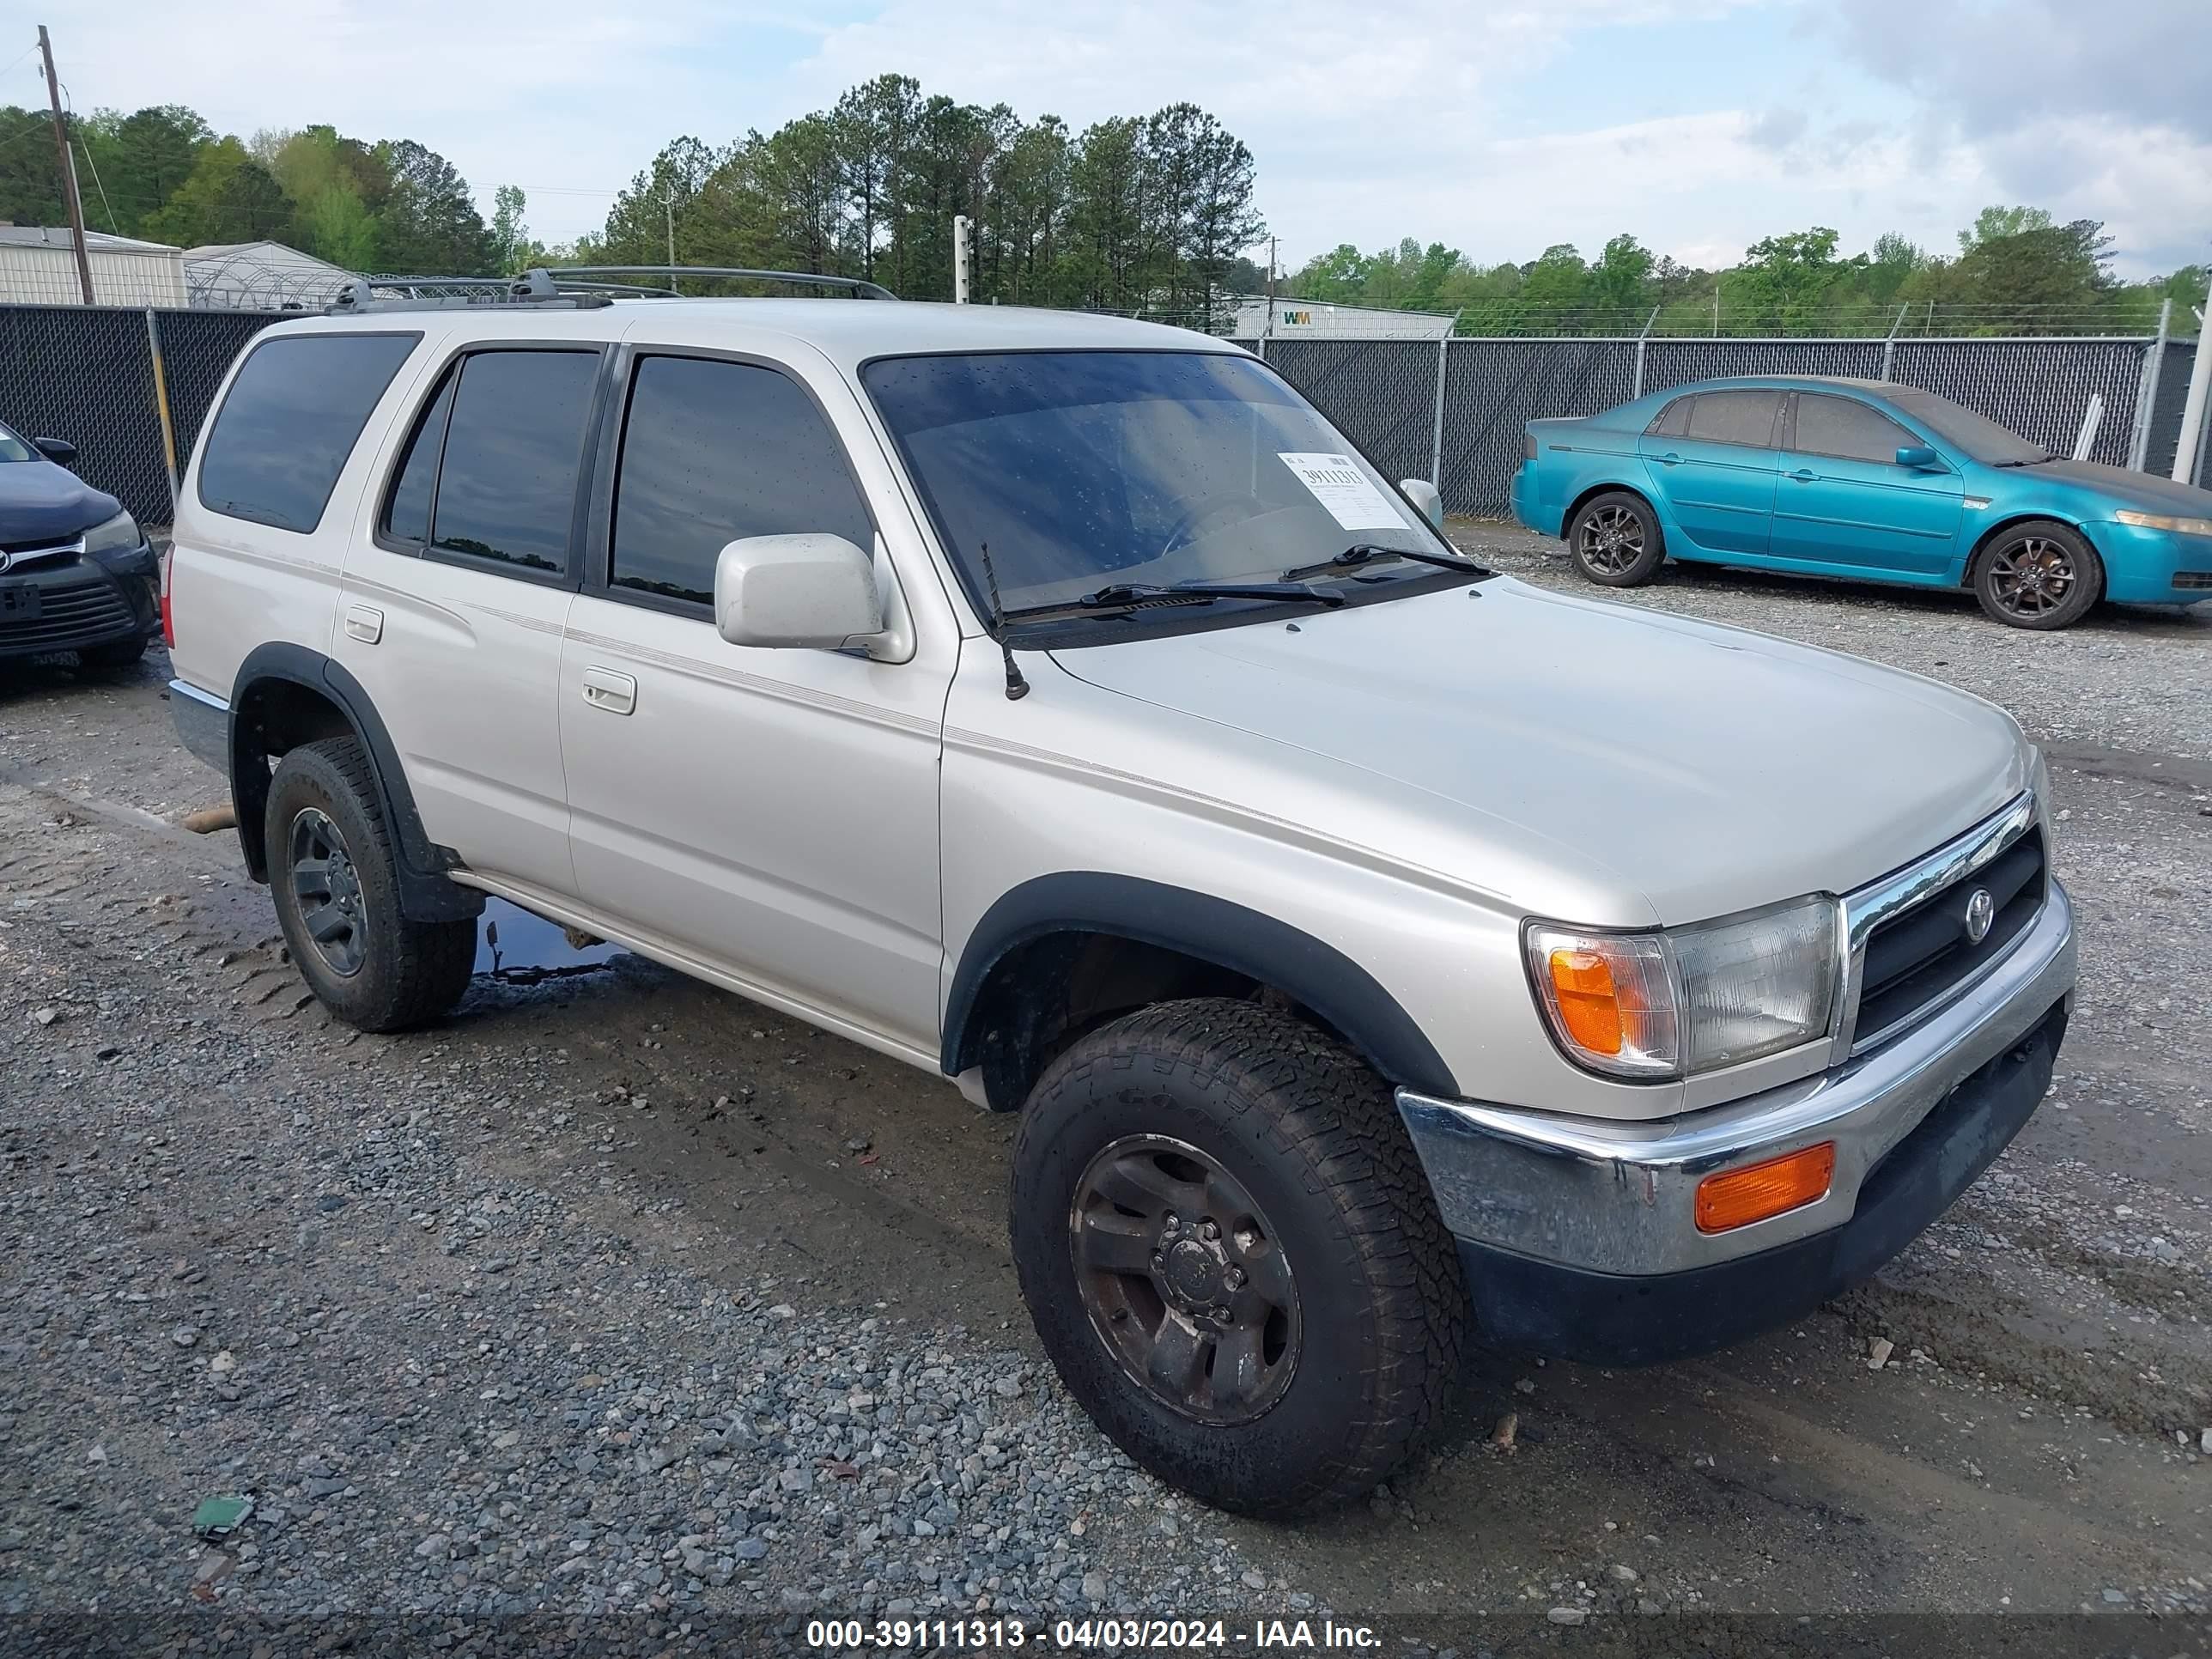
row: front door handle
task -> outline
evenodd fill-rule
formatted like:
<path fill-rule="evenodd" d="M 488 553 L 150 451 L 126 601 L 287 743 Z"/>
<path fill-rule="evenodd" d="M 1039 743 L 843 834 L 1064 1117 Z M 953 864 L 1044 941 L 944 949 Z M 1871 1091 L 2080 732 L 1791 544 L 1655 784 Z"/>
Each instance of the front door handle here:
<path fill-rule="evenodd" d="M 611 714 L 627 716 L 635 711 L 637 684 L 632 676 L 596 666 L 586 666 L 582 675 L 582 696 L 589 706 Z"/>
<path fill-rule="evenodd" d="M 1807 483 L 1815 481 L 1818 476 L 1814 471 L 1809 469 L 1802 468 L 1792 471 L 1787 475 L 1794 481 L 1802 483 Z"/>
<path fill-rule="evenodd" d="M 376 645 L 380 640 L 384 617 L 380 609 L 364 605 L 354 605 L 348 611 L 344 621 L 345 631 L 349 638 L 368 645 Z"/>

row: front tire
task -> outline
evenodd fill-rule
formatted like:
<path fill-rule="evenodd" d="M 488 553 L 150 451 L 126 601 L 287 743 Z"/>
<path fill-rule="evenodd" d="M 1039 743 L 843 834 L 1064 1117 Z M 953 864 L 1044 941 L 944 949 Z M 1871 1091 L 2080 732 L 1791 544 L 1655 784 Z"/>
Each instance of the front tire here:
<path fill-rule="evenodd" d="M 2027 521 L 2002 530 L 1976 560 L 1973 585 L 1976 596 L 1986 615 L 2007 625 L 2031 630 L 2051 630 L 2069 627 L 2087 615 L 2103 595 L 2105 580 L 2100 560 L 2087 541 L 2071 527 L 2054 521 Z"/>
<path fill-rule="evenodd" d="M 272 896 L 291 957 L 315 995 L 339 1018 L 366 1031 L 391 1032 L 420 1025 L 451 1010 L 466 989 L 475 955 L 476 926 L 473 919 L 429 922 L 408 918 L 400 905 L 398 869 L 367 756 L 357 741 L 348 736 L 295 747 L 284 755 L 271 777 L 264 823 Z"/>
<path fill-rule="evenodd" d="M 1299 1020 L 1245 1002 L 1206 1000 L 1157 1005 L 1101 1027 L 1059 1056 L 1033 1090 L 1014 1148 L 1010 1225 L 1020 1285 L 1042 1340 L 1064 1383 L 1103 1431 L 1141 1467 L 1206 1503 L 1244 1514 L 1285 1517 L 1362 1497 L 1401 1467 L 1436 1419 L 1458 1371 L 1468 1316 L 1455 1253 L 1385 1081 L 1340 1045 Z"/>
<path fill-rule="evenodd" d="M 1663 533 L 1650 502 L 1626 490 L 1601 493 L 1583 504 L 1569 526 L 1567 539 L 1574 567 L 1588 580 L 1602 586 L 1622 587 L 1644 585 L 1654 579 L 1665 558 Z"/>

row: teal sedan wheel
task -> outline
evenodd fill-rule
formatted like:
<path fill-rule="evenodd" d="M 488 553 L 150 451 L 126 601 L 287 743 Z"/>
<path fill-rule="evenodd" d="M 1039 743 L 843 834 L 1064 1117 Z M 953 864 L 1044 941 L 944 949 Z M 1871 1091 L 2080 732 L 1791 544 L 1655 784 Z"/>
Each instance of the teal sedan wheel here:
<path fill-rule="evenodd" d="M 1664 560 L 1663 536 L 1651 507 L 1643 498 L 1628 491 L 1607 491 L 1585 503 L 1570 525 L 1567 538 L 1571 557 L 1579 573 L 1593 582 L 1609 586 L 1638 586 L 1652 580 Z"/>
<path fill-rule="evenodd" d="M 2099 557 L 2075 530 L 2054 521 L 2030 521 L 2006 527 L 1984 550 L 1975 563 L 1974 590 L 1985 614 L 2009 626 L 2033 630 L 2048 630 L 2068 627 L 2089 613 L 2103 593 L 2104 574 Z"/>

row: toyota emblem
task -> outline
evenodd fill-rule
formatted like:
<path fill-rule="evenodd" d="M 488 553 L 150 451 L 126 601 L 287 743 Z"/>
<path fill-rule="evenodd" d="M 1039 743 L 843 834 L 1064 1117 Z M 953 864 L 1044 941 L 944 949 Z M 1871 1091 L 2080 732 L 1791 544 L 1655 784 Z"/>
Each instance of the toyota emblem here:
<path fill-rule="evenodd" d="M 1965 911 L 1965 931 L 1969 944 L 1978 945 L 1986 938 L 1993 924 L 1995 908 L 1993 897 L 1986 889 L 1977 888 L 1969 896 Z"/>
<path fill-rule="evenodd" d="M 12 565 L 14 556 L 9 551 L 0 548 L 0 574 L 5 574 Z"/>

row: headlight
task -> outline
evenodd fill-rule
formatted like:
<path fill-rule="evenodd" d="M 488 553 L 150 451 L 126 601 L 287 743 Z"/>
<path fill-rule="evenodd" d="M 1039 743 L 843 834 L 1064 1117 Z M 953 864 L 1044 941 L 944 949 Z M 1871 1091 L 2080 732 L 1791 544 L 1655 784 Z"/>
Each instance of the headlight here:
<path fill-rule="evenodd" d="M 85 551 L 88 554 L 136 549 L 143 540 L 139 527 L 131 515 L 126 511 L 118 514 L 88 530 L 84 536 Z"/>
<path fill-rule="evenodd" d="M 2113 518 L 2121 524 L 2189 535 L 2212 537 L 2212 519 L 2158 515 L 2131 510 L 2121 510 L 2114 512 Z"/>
<path fill-rule="evenodd" d="M 1607 933 L 1532 921 L 1523 929 L 1527 958 L 1537 999 L 1555 1036 L 1573 1059 L 1594 1069 L 1623 1077 L 1657 1079 L 1703 1073 L 1771 1054 L 1819 1038 L 1831 1029 L 1837 974 L 1837 911 L 1834 901 L 1816 896 L 1725 921 L 1644 933 Z"/>

